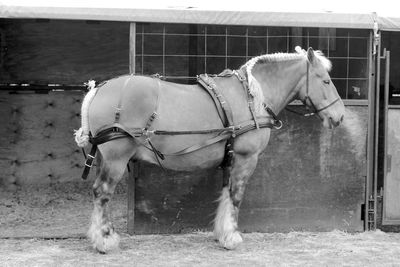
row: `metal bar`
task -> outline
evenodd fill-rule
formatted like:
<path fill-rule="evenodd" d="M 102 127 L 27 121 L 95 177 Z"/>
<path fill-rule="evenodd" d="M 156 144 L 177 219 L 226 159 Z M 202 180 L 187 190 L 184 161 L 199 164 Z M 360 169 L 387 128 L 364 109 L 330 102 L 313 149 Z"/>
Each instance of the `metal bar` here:
<path fill-rule="evenodd" d="M 228 36 L 227 38 L 228 34 L 228 28 L 226 25 L 225 30 L 225 69 L 227 68 L 228 62 L 227 64 L 228 58 Z"/>
<path fill-rule="evenodd" d="M 166 75 L 165 70 L 166 69 L 165 66 L 165 58 L 166 50 L 166 46 L 165 41 L 166 43 L 165 27 L 165 23 L 163 26 L 163 36 L 162 34 L 163 39 L 162 43 L 163 47 L 162 50 L 163 48 L 162 57 L 162 75 Z"/>
<path fill-rule="evenodd" d="M 205 26 L 204 33 L 204 70 L 206 74 L 207 72 L 207 26 Z"/>
<path fill-rule="evenodd" d="M 165 33 L 165 36 L 204 36 L 204 34 L 202 33 L 192 34 L 194 33 Z M 318 38 L 321 36 L 319 35 L 312 35 L 308 34 L 307 36 L 305 35 L 290 35 L 290 37 L 305 37 Z M 363 39 L 368 40 L 369 38 L 370 37 L 355 36 L 350 37 L 353 39 Z M 286 38 L 287 34 L 285 35 L 276 35 L 270 37 L 272 38 Z M 155 33 L 147 32 L 142 33 L 145 35 L 160 35 L 160 33 L 156 32 Z M 241 36 L 243 35 L 233 34 L 228 34 L 225 36 L 232 37 L 236 37 Z M 339 39 L 347 39 L 348 35 L 344 36 L 337 36 L 334 38 Z M 220 34 L 208 34 L 208 36 L 213 37 L 217 37 L 222 35 Z M 264 35 L 253 35 L 250 37 L 267 37 Z M 273 27 L 271 26 L 264 26 L 267 27 Z"/>
<path fill-rule="evenodd" d="M 142 28 L 141 35 L 141 74 L 145 73 L 144 72 L 144 53 L 145 55 L 144 50 L 144 27 L 140 27 Z"/>
<path fill-rule="evenodd" d="M 385 56 L 386 63 L 385 68 L 385 73 L 384 96 L 384 116 L 385 114 L 384 123 L 384 154 L 383 152 L 384 158 L 384 185 L 388 184 L 387 183 L 387 173 L 392 171 L 391 170 L 391 155 L 388 155 L 388 121 L 389 99 L 389 93 L 390 71 L 390 51 L 386 51 Z M 383 224 L 387 224 L 386 213 L 385 203 L 387 203 L 386 200 L 386 196 L 385 191 L 382 192 L 384 193 L 383 200 L 382 223 Z"/>
<path fill-rule="evenodd" d="M 249 30 L 247 26 L 246 28 L 246 32 L 245 36 L 246 42 L 245 48 L 246 46 L 245 56 L 246 54 L 245 59 L 247 62 L 249 59 L 248 60 L 249 56 L 249 47 L 248 49 L 249 43 Z"/>
<path fill-rule="evenodd" d="M 349 93 L 349 67 L 350 45 L 350 33 L 348 33 L 347 38 L 347 50 L 346 67 L 346 92 L 345 97 L 347 100 Z"/>
<path fill-rule="evenodd" d="M 379 44 L 377 52 L 377 69 L 376 74 L 375 97 L 375 104 L 374 102 L 375 110 L 374 133 L 373 166 L 374 170 L 373 173 L 372 196 L 374 203 L 374 216 L 373 221 L 371 224 L 371 230 L 375 230 L 376 228 L 377 194 L 377 189 L 378 167 L 378 156 L 379 134 L 379 121 L 380 105 L 379 101 L 380 95 L 380 79 L 381 65 L 380 67 L 381 59 L 381 44 L 379 40 Z"/>
<path fill-rule="evenodd" d="M 365 189 L 365 207 L 364 213 L 365 217 L 364 226 L 364 231 L 369 229 L 368 219 L 369 215 L 368 211 L 369 205 L 369 198 L 372 192 L 372 187 L 374 164 L 373 160 L 374 150 L 373 151 L 374 145 L 374 114 L 375 92 L 375 80 L 379 80 L 379 76 L 376 75 L 375 70 L 376 66 L 379 62 L 380 58 L 373 56 L 374 38 L 372 30 L 370 34 L 369 49 L 369 72 L 368 95 L 368 123 L 367 146 L 367 173 Z"/>
<path fill-rule="evenodd" d="M 188 54 L 168 54 L 168 57 L 200 57 L 198 58 L 206 57 L 206 55 Z M 350 57 L 331 57 L 328 59 L 352 59 L 365 60 L 369 58 L 365 57 L 354 57 L 348 56 Z M 150 57 L 158 57 L 161 55 L 153 54 L 144 54 L 145 56 Z M 241 58 L 243 57 L 242 55 L 236 56 L 238 55 L 229 55 L 229 57 L 236 58 Z M 223 58 L 227 56 L 225 55 L 212 55 L 212 57 L 216 57 Z M 366 79 L 364 78 L 350 78 L 353 79 Z M 335 79 L 339 79 L 341 78 L 337 78 Z"/>

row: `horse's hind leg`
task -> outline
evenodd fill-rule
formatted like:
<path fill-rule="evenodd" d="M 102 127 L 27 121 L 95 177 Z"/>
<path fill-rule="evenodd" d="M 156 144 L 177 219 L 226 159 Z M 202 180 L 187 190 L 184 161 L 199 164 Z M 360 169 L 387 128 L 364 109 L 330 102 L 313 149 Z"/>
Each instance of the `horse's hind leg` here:
<path fill-rule="evenodd" d="M 230 178 L 230 185 L 223 187 L 219 200 L 219 204 L 214 222 L 214 234 L 216 238 L 225 249 L 233 249 L 243 241 L 240 233 L 238 230 L 238 223 L 239 207 L 243 198 L 246 185 L 249 178 L 252 174 L 256 166 L 258 158 L 258 155 L 246 156 L 240 155 L 236 155 L 232 168 Z"/>
<path fill-rule="evenodd" d="M 118 248 L 119 238 L 113 227 L 110 216 L 109 204 L 116 186 L 123 176 L 126 166 L 133 153 L 132 146 L 126 143 L 131 141 L 127 139 L 118 139 L 104 144 L 100 147 L 101 159 L 100 171 L 97 173 L 97 177 L 93 186 L 94 200 L 94 208 L 91 220 L 91 225 L 88 232 L 88 236 L 93 244 L 94 248 L 101 253 L 105 253 L 108 251 Z"/>

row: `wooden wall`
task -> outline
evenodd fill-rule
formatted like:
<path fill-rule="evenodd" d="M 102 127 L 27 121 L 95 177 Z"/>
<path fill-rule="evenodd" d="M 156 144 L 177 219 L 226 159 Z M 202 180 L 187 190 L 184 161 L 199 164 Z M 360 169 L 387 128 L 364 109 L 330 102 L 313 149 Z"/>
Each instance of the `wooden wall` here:
<path fill-rule="evenodd" d="M 83 96 L 83 92 L 51 92 L 47 94 L 37 94 L 31 93 L 17 94 L 1 91 L 0 96 L 1 125 L 0 130 L 0 182 L 7 187 L 32 183 L 44 183 L 69 181 L 79 179 L 83 166 L 83 156 L 73 140 L 73 130 L 80 128 L 80 106 Z"/>
<path fill-rule="evenodd" d="M 303 118 L 291 113 L 284 112 L 280 115 L 286 124 L 281 130 L 274 130 L 268 148 L 261 156 L 256 170 L 249 183 L 239 217 L 239 224 L 242 230 L 268 232 L 298 230 L 323 231 L 337 229 L 348 231 L 363 231 L 363 224 L 361 217 L 361 205 L 364 201 L 366 170 L 366 147 L 367 107 L 348 107 L 344 125 L 332 131 L 324 129 L 317 118 Z M 135 233 L 160 233 L 183 232 L 195 229 L 211 229 L 218 196 L 222 183 L 220 170 L 211 170 L 193 174 L 180 172 L 164 172 L 157 167 L 142 164 L 136 184 Z"/>
<path fill-rule="evenodd" d="M 0 19 L 0 31 L 1 35 L 0 46 L 0 83 L 26 83 L 47 84 L 51 83 L 66 84 L 81 84 L 89 79 L 104 80 L 123 74 L 129 73 L 129 22 L 113 22 L 49 20 L 28 20 Z"/>
<path fill-rule="evenodd" d="M 129 22 L 113 22 L 29 19 L 0 19 L 0 89 L 0 110 L 2 115 L 0 121 L 0 183 L 12 188 L 15 184 L 61 182 L 79 178 L 82 170 L 83 157 L 73 140 L 73 130 L 80 128 L 80 102 L 83 97 L 83 92 L 52 92 L 47 84 L 81 85 L 90 79 L 101 81 L 123 74 L 129 73 L 129 38 L 130 26 Z M 23 91 L 9 92 L 8 84 L 27 84 L 35 85 L 36 94 L 27 87 Z"/>

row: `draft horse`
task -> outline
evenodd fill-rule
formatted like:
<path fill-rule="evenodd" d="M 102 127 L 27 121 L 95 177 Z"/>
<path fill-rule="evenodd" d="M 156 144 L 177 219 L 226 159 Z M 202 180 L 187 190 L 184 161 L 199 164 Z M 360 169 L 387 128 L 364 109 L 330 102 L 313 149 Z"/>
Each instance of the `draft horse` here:
<path fill-rule="evenodd" d="M 238 218 L 239 208 L 244 195 L 246 185 L 256 166 L 259 155 L 269 143 L 271 128 L 282 126 L 276 115 L 292 101 L 296 99 L 300 100 L 321 119 L 323 126 L 330 128 L 338 126 L 343 120 L 345 108 L 328 73 L 331 68 L 331 62 L 319 51 L 314 51 L 311 47 L 306 51 L 296 46 L 296 53 L 284 53 L 268 54 L 252 58 L 239 69 L 234 71 L 227 71 L 215 76 L 203 75 L 199 77 L 199 83 L 194 85 L 185 85 L 168 82 L 154 76 L 126 75 L 109 80 L 101 85 L 92 88 L 86 95 L 82 104 L 82 126 L 75 134 L 75 140 L 81 148 L 91 142 L 96 146 L 89 157 L 92 162 L 96 148 L 101 159 L 98 174 L 93 186 L 94 198 L 94 208 L 88 235 L 95 249 L 103 253 L 118 247 L 119 238 L 113 227 L 109 214 L 109 203 L 118 182 L 120 181 L 129 160 L 134 159 L 162 165 L 165 169 L 195 171 L 200 169 L 216 167 L 222 164 L 226 179 L 219 200 L 219 204 L 214 222 L 214 233 L 217 240 L 225 249 L 233 249 L 243 241 L 238 228 Z"/>

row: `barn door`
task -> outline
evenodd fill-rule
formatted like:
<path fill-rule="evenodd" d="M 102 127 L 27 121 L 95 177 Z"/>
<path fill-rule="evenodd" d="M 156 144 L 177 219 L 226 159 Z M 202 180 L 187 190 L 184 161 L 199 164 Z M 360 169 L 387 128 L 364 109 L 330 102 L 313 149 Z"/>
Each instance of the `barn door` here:
<path fill-rule="evenodd" d="M 385 129 L 384 144 L 384 186 L 382 224 L 385 225 L 400 225 L 400 152 L 400 125 L 399 121 L 400 115 L 400 92 L 389 88 L 390 59 L 390 51 L 384 51 L 384 57 L 386 65 L 385 70 L 384 93 L 384 104 L 385 120 L 384 125 Z"/>

